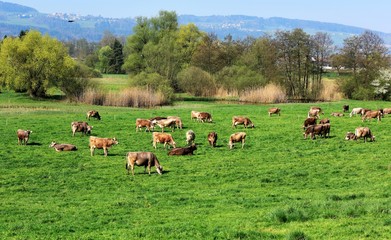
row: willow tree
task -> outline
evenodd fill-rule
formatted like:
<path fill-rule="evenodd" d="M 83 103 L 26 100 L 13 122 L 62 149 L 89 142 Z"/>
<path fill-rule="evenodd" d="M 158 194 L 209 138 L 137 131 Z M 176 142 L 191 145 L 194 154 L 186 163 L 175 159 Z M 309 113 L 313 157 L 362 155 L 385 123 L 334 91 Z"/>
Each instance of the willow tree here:
<path fill-rule="evenodd" d="M 56 86 L 60 87 L 64 85 L 68 79 L 72 79 L 75 77 L 73 72 L 76 64 L 72 58 L 68 55 L 68 51 L 61 42 L 47 35 L 43 36 L 38 31 L 29 31 L 27 34 L 19 38 L 7 38 L 2 42 L 0 52 L 0 82 L 2 86 L 18 91 L 27 91 L 31 97 L 44 97 L 50 87 Z"/>

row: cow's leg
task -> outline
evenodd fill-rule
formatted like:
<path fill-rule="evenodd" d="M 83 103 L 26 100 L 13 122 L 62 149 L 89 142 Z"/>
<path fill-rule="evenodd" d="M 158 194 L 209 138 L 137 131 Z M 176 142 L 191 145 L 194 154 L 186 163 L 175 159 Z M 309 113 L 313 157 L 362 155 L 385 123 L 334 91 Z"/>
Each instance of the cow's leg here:
<path fill-rule="evenodd" d="M 104 152 L 104 156 L 107 157 L 108 153 L 108 151 L 107 147 L 105 147 L 103 148 Z"/>
<path fill-rule="evenodd" d="M 244 148 L 245 140 L 246 139 L 242 139 L 242 150 Z"/>
<path fill-rule="evenodd" d="M 92 157 L 94 154 L 95 147 L 94 149 L 94 147 L 90 147 L 90 152 Z"/>

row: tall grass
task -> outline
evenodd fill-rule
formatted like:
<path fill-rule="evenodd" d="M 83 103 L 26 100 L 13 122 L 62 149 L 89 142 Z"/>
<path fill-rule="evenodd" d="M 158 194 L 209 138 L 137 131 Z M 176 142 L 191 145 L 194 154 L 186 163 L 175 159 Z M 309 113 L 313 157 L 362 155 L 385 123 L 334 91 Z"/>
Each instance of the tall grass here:
<path fill-rule="evenodd" d="M 319 97 L 319 100 L 328 101 L 339 101 L 343 99 L 343 95 L 339 90 L 338 86 L 335 81 L 326 79 L 323 82 L 323 87 Z"/>
<path fill-rule="evenodd" d="M 274 84 L 269 84 L 264 87 L 248 90 L 240 94 L 239 101 L 245 102 L 258 103 L 281 103 L 286 102 L 287 98 L 286 94 L 285 93 L 282 88 Z"/>
<path fill-rule="evenodd" d="M 152 91 L 139 88 L 129 88 L 119 91 L 105 91 L 94 89 L 90 89 L 85 92 L 83 96 L 81 101 L 88 104 L 97 105 L 109 106 L 146 108 L 163 105 L 167 103 L 167 100 L 164 95 L 159 92 L 152 92 Z"/>

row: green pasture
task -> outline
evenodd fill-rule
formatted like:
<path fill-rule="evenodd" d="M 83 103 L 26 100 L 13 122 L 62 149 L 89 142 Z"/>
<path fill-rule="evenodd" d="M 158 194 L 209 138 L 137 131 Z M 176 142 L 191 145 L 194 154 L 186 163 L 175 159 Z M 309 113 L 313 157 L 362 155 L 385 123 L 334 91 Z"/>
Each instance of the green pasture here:
<path fill-rule="evenodd" d="M 381 122 L 372 121 L 363 123 L 359 117 L 330 117 L 331 112 L 342 111 L 342 105 L 371 108 L 391 107 L 391 102 L 344 101 L 328 103 L 304 104 L 283 104 L 273 105 L 282 108 L 281 116 L 268 117 L 267 110 L 271 105 L 254 105 L 193 101 L 177 102 L 171 106 L 147 109 L 94 106 L 55 101 L 33 101 L 23 94 L 4 92 L 0 94 L 0 200 L 0 239 L 391 239 L 391 158 L 389 153 L 391 141 L 391 116 L 385 116 Z M 152 146 L 151 132 L 135 132 L 135 118 L 175 115 L 183 119 L 184 129 L 171 132 L 178 146 L 185 146 L 185 132 L 191 128 L 196 134 L 196 143 L 198 148 L 193 156 L 168 156 L 162 144 L 155 150 Z M 102 137 L 116 137 L 120 143 L 110 149 L 108 157 L 104 157 L 102 150 L 95 150 L 95 156 L 90 156 L 87 137 L 78 133 L 73 138 L 70 126 L 71 121 L 85 121 L 87 111 L 93 109 L 98 110 L 103 120 L 90 119 L 89 124 L 93 126 L 92 135 Z M 302 125 L 309 107 L 315 105 L 322 107 L 331 121 L 331 137 L 303 140 Z M 125 166 L 125 154 L 129 151 L 153 151 L 164 168 L 164 175 L 158 175 L 153 167 L 150 177 L 141 167 L 135 168 L 135 176 L 128 175 Z M 369 126 L 376 137 L 376 142 L 344 141 L 346 131 L 352 131 L 359 126 Z M 243 150 L 238 143 L 232 150 L 228 150 L 228 136 L 236 131 L 246 131 L 247 140 Z M 231 128 L 231 118 L 235 115 L 248 116 L 255 124 L 255 129 Z M 201 123 L 190 120 L 190 110 L 211 112 L 213 123 Z M 74 152 L 57 152 L 47 146 L 53 141 L 75 144 L 79 149 Z M 19 128 L 33 130 L 28 146 L 18 146 L 16 132 Z M 208 145 L 206 137 L 209 131 L 216 131 L 219 136 L 216 149 Z"/>

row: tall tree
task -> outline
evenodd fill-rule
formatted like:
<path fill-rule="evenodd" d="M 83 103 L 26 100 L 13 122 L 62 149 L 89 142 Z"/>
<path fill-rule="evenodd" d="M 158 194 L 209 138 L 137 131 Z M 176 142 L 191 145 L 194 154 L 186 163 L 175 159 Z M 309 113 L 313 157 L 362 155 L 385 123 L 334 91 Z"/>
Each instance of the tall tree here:
<path fill-rule="evenodd" d="M 280 31 L 276 33 L 276 39 L 279 52 L 278 56 L 279 56 L 278 66 L 284 73 L 283 85 L 285 88 L 288 96 L 296 98 L 308 98 L 311 94 L 309 87 L 310 87 L 309 80 L 310 74 L 312 70 L 311 51 L 311 41 L 310 36 L 301 29 L 296 29 L 291 32 L 289 31 Z"/>
<path fill-rule="evenodd" d="M 355 36 L 345 39 L 344 44 L 340 52 L 342 59 L 342 63 L 348 68 L 352 69 L 353 77 L 344 81 L 342 84 L 342 88 L 347 97 L 358 99 L 372 99 L 377 96 L 375 89 L 372 83 L 379 77 L 382 69 L 389 67 L 389 60 L 388 49 L 385 45 L 383 40 L 376 34 L 370 31 L 366 31 L 359 36 Z"/>
<path fill-rule="evenodd" d="M 67 50 L 62 43 L 46 35 L 42 36 L 38 31 L 30 31 L 21 38 L 5 38 L 1 45 L 0 58 L 0 82 L 7 87 L 19 91 L 27 91 L 33 97 L 44 97 L 48 89 L 53 86 L 58 86 L 62 84 L 73 75 L 73 71 L 75 67 L 75 62 L 68 54 Z"/>
<path fill-rule="evenodd" d="M 113 51 L 111 58 L 109 59 L 109 63 L 111 72 L 109 73 L 113 73 L 118 74 L 123 72 L 122 69 L 122 65 L 124 64 L 123 47 L 123 46 L 118 39 L 115 39 L 114 42 L 111 47 Z"/>

